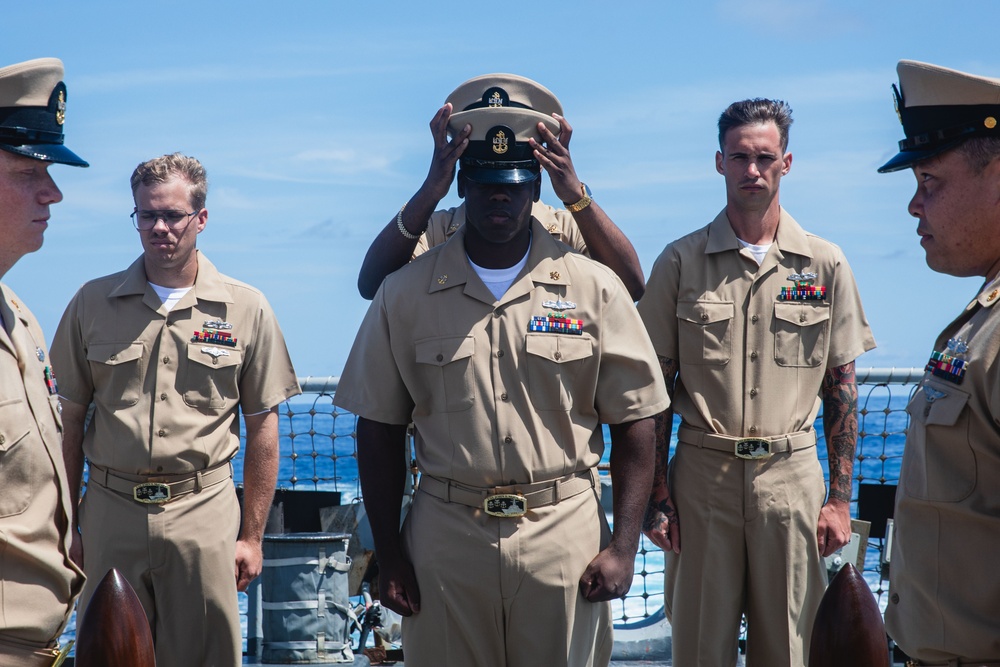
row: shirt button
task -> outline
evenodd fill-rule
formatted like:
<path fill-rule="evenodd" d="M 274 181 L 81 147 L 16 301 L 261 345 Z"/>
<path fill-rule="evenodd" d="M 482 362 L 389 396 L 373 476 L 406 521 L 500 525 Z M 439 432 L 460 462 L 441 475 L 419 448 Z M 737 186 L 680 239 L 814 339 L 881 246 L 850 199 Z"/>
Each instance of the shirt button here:
<path fill-rule="evenodd" d="M 115 360 L 117 359 L 117 355 L 116 354 L 112 354 L 110 357 L 110 360 Z"/>
<path fill-rule="evenodd" d="M 161 393 L 160 398 L 160 399 L 164 401 L 167 400 L 167 394 L 165 393 Z"/>
<path fill-rule="evenodd" d="M 5 442 L 5 436 L 1 435 L 0 436 L 0 445 L 3 445 Z"/>
<path fill-rule="evenodd" d="M 799 319 L 800 323 L 804 323 L 806 321 L 806 317 L 804 313 L 801 313 Z"/>
<path fill-rule="evenodd" d="M 163 356 L 163 362 L 164 364 L 168 364 L 170 360 L 169 357 L 165 356 L 164 358 Z"/>
<path fill-rule="evenodd" d="M 707 313 L 702 313 L 701 316 L 701 320 L 706 321 L 710 318 L 709 317 Z"/>
<path fill-rule="evenodd" d="M 753 323 L 757 323 L 758 319 L 759 319 L 757 315 L 752 315 L 751 318 L 751 322 Z"/>
<path fill-rule="evenodd" d="M 437 356 L 436 354 L 436 359 L 438 362 L 443 361 L 443 354 L 438 354 Z"/>
<path fill-rule="evenodd" d="M 751 360 L 755 360 L 756 359 L 758 355 L 756 351 L 752 351 L 750 355 Z"/>
<path fill-rule="evenodd" d="M 557 360 L 561 359 L 561 352 L 557 352 L 559 351 L 555 352 L 554 357 Z"/>
<path fill-rule="evenodd" d="M 755 426 L 751 426 L 749 430 L 749 432 L 753 434 L 757 433 L 757 427 Z"/>
<path fill-rule="evenodd" d="M 500 358 L 504 356 L 504 352 L 503 350 L 499 350 L 497 353 L 497 357 Z"/>
<path fill-rule="evenodd" d="M 511 436 L 506 436 L 504 439 L 505 444 L 510 444 L 513 440 Z"/>
<path fill-rule="evenodd" d="M 156 472 L 161 472 L 163 471 L 163 467 L 161 466 L 157 466 L 156 470 L 158 471 Z"/>
<path fill-rule="evenodd" d="M 899 600 L 899 595 L 895 593 L 893 593 L 890 597 L 891 602 L 895 604 L 898 604 Z"/>
<path fill-rule="evenodd" d="M 756 388 L 752 388 L 749 393 L 753 397 L 757 395 L 758 391 Z"/>
<path fill-rule="evenodd" d="M 504 393 L 502 393 L 500 398 L 501 398 L 502 401 L 508 401 L 508 395 L 505 391 Z"/>
<path fill-rule="evenodd" d="M 166 431 L 162 429 L 160 429 L 157 433 L 157 434 L 159 437 L 163 437 L 166 435 Z"/>

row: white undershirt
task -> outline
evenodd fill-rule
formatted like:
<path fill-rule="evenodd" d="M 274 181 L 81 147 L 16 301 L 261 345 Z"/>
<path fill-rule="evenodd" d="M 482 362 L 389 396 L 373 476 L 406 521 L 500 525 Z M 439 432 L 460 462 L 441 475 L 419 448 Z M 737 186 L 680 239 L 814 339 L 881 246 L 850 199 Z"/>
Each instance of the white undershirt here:
<path fill-rule="evenodd" d="M 168 313 L 178 301 L 192 289 L 192 287 L 174 288 L 160 286 L 150 282 L 149 284 L 160 298 Z"/>
<path fill-rule="evenodd" d="M 500 299 L 526 264 L 530 247 L 530 242 L 528 250 L 518 263 L 510 267 L 501 269 L 490 269 L 482 267 L 474 263 L 470 257 L 469 261 L 474 270 L 494 296 L 498 301 Z"/>
<path fill-rule="evenodd" d="M 737 237 L 738 241 L 742 247 L 749 249 L 752 254 L 759 265 L 761 265 L 770 248 L 773 244 L 773 242 L 760 245 L 751 244 Z"/>

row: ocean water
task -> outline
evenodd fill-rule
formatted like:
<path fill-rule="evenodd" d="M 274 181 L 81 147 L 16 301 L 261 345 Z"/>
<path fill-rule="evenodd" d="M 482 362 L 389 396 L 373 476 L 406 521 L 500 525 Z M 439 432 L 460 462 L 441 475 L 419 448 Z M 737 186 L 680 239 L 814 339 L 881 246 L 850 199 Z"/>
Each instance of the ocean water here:
<path fill-rule="evenodd" d="M 284 404 L 280 411 L 280 457 L 278 488 L 298 490 L 331 490 L 340 492 L 342 504 L 360 498 L 355 441 L 356 417 L 333 406 L 331 394 L 321 393 L 304 395 Z M 895 484 L 898 479 L 907 423 L 905 405 L 913 389 L 912 385 L 859 385 L 859 436 L 854 471 L 856 500 L 858 484 Z M 663 604 L 663 553 L 643 536 L 637 558 L 632 588 L 625 600 L 613 602 L 613 615 L 617 625 L 635 622 L 655 613 Z M 868 547 L 863 573 L 883 609 L 887 599 L 887 582 L 880 581 L 879 568 L 882 540 L 873 540 Z M 243 480 L 243 461 L 242 452 L 234 461 L 235 481 Z M 64 641 L 74 637 L 76 625 L 74 617 L 63 637 Z M 240 606 L 246 631 L 246 595 L 240 594 Z M 821 445 L 818 450 L 824 473 L 827 474 L 825 447 Z M 605 426 L 605 465 L 610 452 L 610 437 Z M 815 424 L 821 444 L 823 440 L 822 417 Z M 857 502 L 852 504 L 852 515 L 857 516 Z"/>

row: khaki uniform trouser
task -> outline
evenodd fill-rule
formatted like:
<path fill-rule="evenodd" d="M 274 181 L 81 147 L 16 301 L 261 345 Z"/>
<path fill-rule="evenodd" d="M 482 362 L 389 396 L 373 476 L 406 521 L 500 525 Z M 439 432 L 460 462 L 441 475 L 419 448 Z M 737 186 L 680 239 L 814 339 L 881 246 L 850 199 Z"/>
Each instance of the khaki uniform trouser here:
<path fill-rule="evenodd" d="M 80 516 L 87 581 L 77 614 L 82 618 L 96 586 L 111 567 L 117 568 L 134 589 L 146 613 L 154 639 L 157 667 L 191 667 L 195 666 L 236 667 L 242 663 L 242 642 L 235 577 L 235 547 L 240 520 L 240 512 L 233 484 L 226 481 L 183 496 L 163 505 L 143 504 L 96 484 L 89 485 L 81 503 Z"/>
<path fill-rule="evenodd" d="M 590 603 L 579 592 L 579 578 L 606 541 L 607 525 L 596 491 L 588 490 L 552 505 L 534 508 L 521 518 L 494 517 L 460 503 L 448 503 L 423 492 L 417 493 L 403 529 L 404 544 L 415 571 L 421 598 L 421 612 L 402 620 L 404 659 L 407 667 L 539 665 L 581 667 L 608 665 L 613 644 L 610 603 Z"/>
<path fill-rule="evenodd" d="M 670 487 L 679 513 L 681 554 L 665 553 L 665 609 L 672 624 L 673 663 L 687 667 L 728 667 L 736 664 L 741 614 L 747 614 L 747 665 L 751 667 L 805 667 L 814 618 L 826 584 L 816 536 L 818 518 L 826 490 L 814 447 L 778 454 L 762 461 L 747 461 L 723 452 L 680 444 L 669 467 Z"/>
<path fill-rule="evenodd" d="M 55 648 L 43 648 L 19 643 L 0 638 L 0 667 L 52 667 L 60 651 Z"/>

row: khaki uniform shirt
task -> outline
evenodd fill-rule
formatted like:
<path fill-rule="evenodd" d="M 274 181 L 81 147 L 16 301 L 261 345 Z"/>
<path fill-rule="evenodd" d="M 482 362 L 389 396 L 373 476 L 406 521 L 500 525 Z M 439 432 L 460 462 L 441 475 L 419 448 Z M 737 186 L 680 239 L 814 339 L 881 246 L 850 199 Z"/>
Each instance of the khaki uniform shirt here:
<path fill-rule="evenodd" d="M 46 385 L 44 373 L 50 362 L 42 332 L 35 318 L 7 286 L 0 284 L 0 312 L 5 326 L 0 327 L 0 641 L 9 641 L 45 647 L 55 643 L 68 621 L 74 601 L 83 586 L 83 574 L 68 557 L 71 540 L 69 489 L 62 455 L 61 422 L 58 410 L 58 398 Z"/>
<path fill-rule="evenodd" d="M 60 396 L 84 406 L 94 401 L 97 411 L 84 439 L 83 450 L 90 463 L 133 475 L 182 474 L 206 469 L 231 459 L 239 450 L 238 407 L 247 415 L 263 412 L 300 392 L 284 340 L 269 304 L 257 289 L 220 274 L 200 252 L 196 285 L 168 312 L 147 281 L 141 255 L 127 270 L 84 284 L 66 309 L 53 342 L 53 354 L 59 374 Z M 202 332 L 210 321 L 228 323 L 236 346 L 192 341 L 195 332 Z"/>
<path fill-rule="evenodd" d="M 586 244 L 572 214 L 563 209 L 556 209 L 537 200 L 532 207 L 532 216 L 555 238 L 581 253 L 589 256 Z M 456 208 L 437 211 L 432 214 L 427 228 L 418 241 L 412 257 L 419 256 L 428 250 L 447 241 L 465 222 L 465 203 Z"/>
<path fill-rule="evenodd" d="M 464 226 L 447 242 L 387 277 L 367 312 L 337 389 L 335 404 L 368 419 L 391 424 L 414 422 L 422 437 L 416 446 L 421 472 L 479 487 L 549 480 L 598 465 L 605 447 L 599 423 L 625 423 L 665 411 L 669 403 L 654 354 L 628 293 L 613 272 L 552 239 L 538 221 L 533 219 L 533 238 L 525 269 L 498 302 L 471 268 L 464 247 Z M 530 318 L 554 312 L 558 300 L 575 304 L 560 313 L 583 322 L 583 334 L 529 332 Z"/>
<path fill-rule="evenodd" d="M 1000 277 L 993 280 L 941 334 L 933 349 L 946 352 L 948 339 L 959 337 L 968 344 L 966 374 L 958 384 L 927 373 L 908 405 L 910 420 L 896 497 L 895 519 L 896 531 L 892 548 L 890 574 L 890 601 L 886 612 L 887 630 L 909 656 L 926 661 L 944 661 L 954 658 L 1000 661 L 1000 580 L 995 563 L 1000 550 L 1000 306 Z"/>
<path fill-rule="evenodd" d="M 749 250 L 741 248 L 724 210 L 708 226 L 668 245 L 656 261 L 638 308 L 658 355 L 678 361 L 680 370 L 674 397 L 675 407 L 688 425 L 704 431 L 740 437 L 775 436 L 811 429 L 821 404 L 819 392 L 826 369 L 845 365 L 875 346 L 861 303 L 854 277 L 839 247 L 804 231 L 782 208 L 775 241 L 759 267 Z M 781 287 L 793 287 L 789 274 L 816 273 L 815 286 L 826 286 L 826 299 L 810 301 L 780 301 Z"/>

